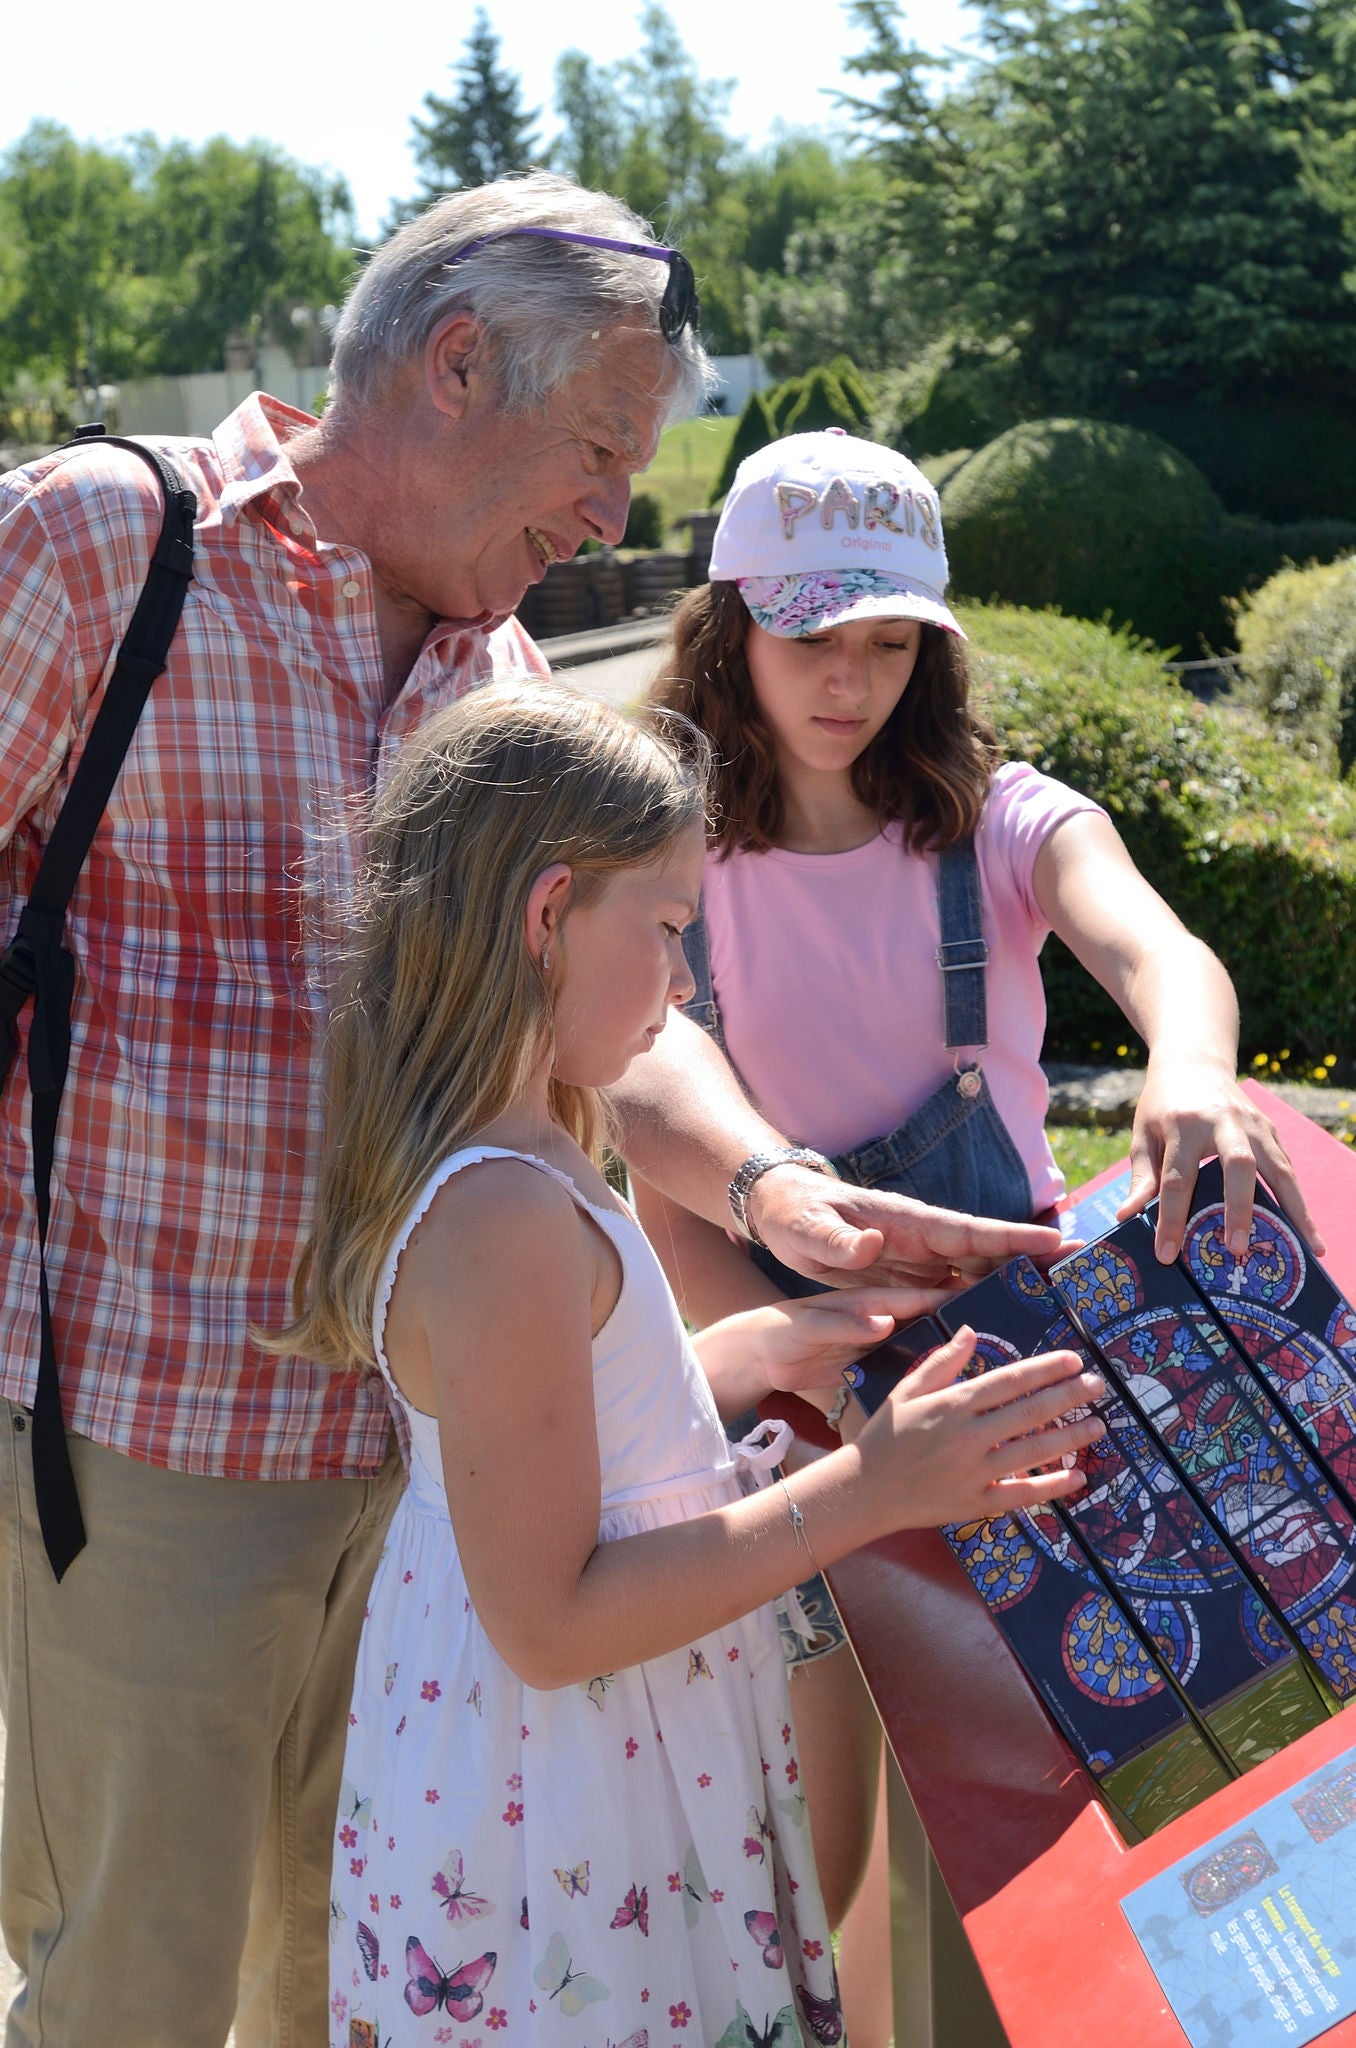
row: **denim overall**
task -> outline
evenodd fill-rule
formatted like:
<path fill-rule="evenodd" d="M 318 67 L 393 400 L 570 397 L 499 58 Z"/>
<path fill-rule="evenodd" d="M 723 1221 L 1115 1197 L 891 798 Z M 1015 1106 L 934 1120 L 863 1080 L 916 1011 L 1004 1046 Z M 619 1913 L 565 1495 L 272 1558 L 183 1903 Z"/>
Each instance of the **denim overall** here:
<path fill-rule="evenodd" d="M 939 855 L 938 885 L 940 940 L 936 955 L 941 979 L 945 1046 L 955 1059 L 955 1072 L 897 1129 L 834 1156 L 832 1163 L 844 1182 L 909 1196 L 933 1205 L 1009 1221 L 1029 1222 L 1033 1207 L 1029 1174 L 995 1105 L 979 1062 L 961 1066 L 959 1049 L 981 1050 L 987 1043 L 986 967 L 989 953 L 983 934 L 979 870 L 972 839 L 966 839 Z M 704 919 L 700 916 L 683 933 L 685 953 L 696 987 L 684 1010 L 728 1053 L 713 985 Z M 818 1633 L 812 1649 L 783 1628 L 784 1647 L 790 1662 L 809 1661 L 838 1647 L 844 1638 L 826 1586 L 819 1577 L 798 1588 L 802 1605 Z M 750 1256 L 786 1295 L 802 1297 L 822 1290 L 821 1285 L 785 1266 L 763 1247 L 749 1245 Z"/>

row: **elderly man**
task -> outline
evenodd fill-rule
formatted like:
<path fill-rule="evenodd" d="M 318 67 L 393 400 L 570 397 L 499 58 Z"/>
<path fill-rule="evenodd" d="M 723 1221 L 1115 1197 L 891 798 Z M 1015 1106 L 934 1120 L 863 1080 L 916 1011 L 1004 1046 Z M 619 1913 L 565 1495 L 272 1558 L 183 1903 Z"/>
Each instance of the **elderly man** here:
<path fill-rule="evenodd" d="M 342 836 L 323 829 L 431 711 L 498 672 L 542 664 L 510 615 L 527 586 L 589 539 L 621 539 L 632 475 L 652 459 L 662 424 L 699 401 L 706 376 L 689 273 L 619 202 L 537 175 L 454 196 L 402 230 L 363 271 L 336 334 L 332 404 L 320 424 L 255 395 L 206 440 L 169 447 L 199 497 L 194 580 L 167 671 L 153 688 L 73 903 L 68 931 L 79 969 L 48 1254 L 67 1441 L 88 1539 L 58 1584 L 36 1529 L 31 1451 L 37 1329 L 36 1232 L 28 1185 L 27 1089 L 15 1077 L 0 1108 L 6 1462 L 0 1512 L 6 1608 L 0 1646 L 9 1745 L 0 1890 L 5 1940 L 27 1979 L 9 2020 L 9 2048 L 220 2048 L 233 2018 L 242 2048 L 325 2040 L 327 1879 L 350 1670 L 368 1581 L 400 1476 L 377 1386 L 266 1355 L 251 1332 L 284 1322 L 318 1137 L 316 966 L 345 881 Z M 99 446 L 32 464 L 0 484 L 4 921 L 11 930 L 139 590 L 160 517 L 154 482 L 134 455 Z M 730 1181 L 764 1239 L 808 1272 L 934 1275 L 1050 1243 L 1049 1233 L 973 1223 L 845 1189 L 790 1161 L 701 1035 L 678 1019 L 624 1103 L 635 1164 L 690 1209 L 726 1217 Z"/>

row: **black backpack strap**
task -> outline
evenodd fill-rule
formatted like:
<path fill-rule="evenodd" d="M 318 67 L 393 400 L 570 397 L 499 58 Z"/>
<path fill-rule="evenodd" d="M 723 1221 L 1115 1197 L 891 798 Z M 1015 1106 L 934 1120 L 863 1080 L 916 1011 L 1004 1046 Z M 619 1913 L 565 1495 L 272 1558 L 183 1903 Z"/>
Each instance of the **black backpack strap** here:
<path fill-rule="evenodd" d="M 103 434 L 102 428 L 84 428 L 76 441 L 125 447 L 154 468 L 165 498 L 164 518 L 145 581 L 103 698 L 56 819 L 13 938 L 0 959 L 0 1020 L 7 1030 L 8 1046 L 0 1052 L 0 1089 L 8 1077 L 19 1046 L 17 1015 L 31 996 L 34 1004 L 28 1040 L 34 1192 L 38 1231 L 41 1336 L 32 1430 L 35 1497 L 46 1552 L 58 1581 L 85 1543 L 85 1532 L 66 1443 L 45 1256 L 56 1133 L 69 1057 L 75 960 L 64 944 L 65 913 L 153 681 L 164 669 L 191 578 L 196 495 L 168 459 L 140 443 Z"/>

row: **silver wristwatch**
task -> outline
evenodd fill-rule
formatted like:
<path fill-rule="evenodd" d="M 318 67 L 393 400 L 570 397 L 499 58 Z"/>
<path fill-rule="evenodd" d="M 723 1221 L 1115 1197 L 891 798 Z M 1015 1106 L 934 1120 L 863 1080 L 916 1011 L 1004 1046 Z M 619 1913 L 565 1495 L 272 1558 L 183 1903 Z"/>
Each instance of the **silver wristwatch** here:
<path fill-rule="evenodd" d="M 837 1172 L 830 1160 L 820 1153 L 806 1147 L 788 1147 L 773 1151 L 754 1155 L 745 1160 L 728 1186 L 728 1198 L 735 1221 L 741 1234 L 751 1242 L 763 1248 L 767 1248 L 748 1217 L 747 1204 L 749 1193 L 763 1174 L 776 1167 L 791 1164 L 803 1165 L 837 1178 Z"/>

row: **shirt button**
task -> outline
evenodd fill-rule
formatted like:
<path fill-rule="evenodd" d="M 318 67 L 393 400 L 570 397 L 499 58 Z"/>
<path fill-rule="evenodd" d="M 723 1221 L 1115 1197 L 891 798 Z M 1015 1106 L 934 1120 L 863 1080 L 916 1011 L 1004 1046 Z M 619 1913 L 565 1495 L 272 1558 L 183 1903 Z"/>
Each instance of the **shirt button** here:
<path fill-rule="evenodd" d="M 341 587 L 341 594 L 346 598 L 352 599 L 360 594 L 361 584 L 356 579 L 348 579 Z"/>
<path fill-rule="evenodd" d="M 13 1418 L 13 1428 L 16 1433 L 20 1434 L 25 1433 L 27 1425 L 27 1419 L 24 1413 L 20 1412 L 15 1414 Z"/>

